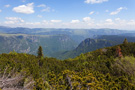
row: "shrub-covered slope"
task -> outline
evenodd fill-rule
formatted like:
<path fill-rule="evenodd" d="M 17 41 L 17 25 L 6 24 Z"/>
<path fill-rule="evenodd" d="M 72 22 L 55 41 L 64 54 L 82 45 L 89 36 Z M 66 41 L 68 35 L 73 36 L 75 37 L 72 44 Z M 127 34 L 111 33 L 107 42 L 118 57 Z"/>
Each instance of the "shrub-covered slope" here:
<path fill-rule="evenodd" d="M 13 52 L 12 52 L 8 54 L 1 54 L 0 57 L 0 88 L 3 89 L 10 89 L 12 88 L 23 89 L 46 90 L 135 90 L 135 56 L 134 58 L 135 50 L 135 43 L 124 43 L 126 44 L 117 45 L 117 46 L 100 49 L 99 49 L 95 51 L 84 54 L 82 54 L 79 56 L 73 59 L 68 59 L 63 61 L 57 60 L 54 58 L 46 58 L 48 57 L 42 58 L 44 57 L 38 58 L 33 55 L 24 54 L 20 54 Z"/>

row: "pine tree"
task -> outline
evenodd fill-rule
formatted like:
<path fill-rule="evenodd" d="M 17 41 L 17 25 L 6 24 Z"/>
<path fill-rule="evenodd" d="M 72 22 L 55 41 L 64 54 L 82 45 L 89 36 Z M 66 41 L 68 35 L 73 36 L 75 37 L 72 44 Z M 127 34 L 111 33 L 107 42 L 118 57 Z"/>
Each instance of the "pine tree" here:
<path fill-rule="evenodd" d="M 124 45 L 128 44 L 128 40 L 125 38 L 123 42 Z"/>
<path fill-rule="evenodd" d="M 38 52 L 38 56 L 39 58 L 43 57 L 43 53 L 42 48 L 43 47 L 39 46 L 38 50 L 37 54 Z"/>

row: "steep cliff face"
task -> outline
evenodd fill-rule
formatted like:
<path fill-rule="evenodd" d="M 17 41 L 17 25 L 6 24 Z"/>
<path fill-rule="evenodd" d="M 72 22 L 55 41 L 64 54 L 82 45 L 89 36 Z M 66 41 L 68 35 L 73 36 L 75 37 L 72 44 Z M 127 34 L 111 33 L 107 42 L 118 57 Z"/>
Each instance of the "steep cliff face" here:
<path fill-rule="evenodd" d="M 4 34 L 0 35 L 0 53 L 9 53 L 9 52 L 14 50 L 15 51 L 19 53 L 25 53 L 34 54 L 36 55 L 38 47 L 39 47 L 40 44 L 43 48 L 45 56 L 50 56 L 50 54 L 55 52 L 62 51 L 71 50 L 75 48 L 76 47 L 76 43 L 69 37 L 64 35 L 50 35 L 52 36 L 48 35 L 21 35 L 15 34 L 17 35 L 9 34 Z"/>

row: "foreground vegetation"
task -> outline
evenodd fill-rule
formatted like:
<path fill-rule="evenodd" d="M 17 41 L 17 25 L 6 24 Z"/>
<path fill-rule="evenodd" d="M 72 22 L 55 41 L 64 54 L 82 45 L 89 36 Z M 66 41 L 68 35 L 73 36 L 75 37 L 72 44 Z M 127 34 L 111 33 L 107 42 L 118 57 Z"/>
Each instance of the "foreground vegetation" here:
<path fill-rule="evenodd" d="M 63 61 L 59 60 L 57 60 L 54 58 L 42 57 L 42 53 L 40 57 L 39 57 L 32 55 L 21 53 L 12 52 L 8 54 L 1 54 L 0 57 L 0 88 L 4 90 L 4 89 L 8 88 L 12 89 L 13 88 L 21 89 L 42 90 L 135 90 L 135 56 L 134 58 L 135 52 L 135 43 L 132 43 L 124 42 L 124 44 L 119 45 L 112 47 L 107 48 L 99 49 L 95 51 L 84 54 L 82 54 L 79 56 L 73 59 L 68 59 Z"/>

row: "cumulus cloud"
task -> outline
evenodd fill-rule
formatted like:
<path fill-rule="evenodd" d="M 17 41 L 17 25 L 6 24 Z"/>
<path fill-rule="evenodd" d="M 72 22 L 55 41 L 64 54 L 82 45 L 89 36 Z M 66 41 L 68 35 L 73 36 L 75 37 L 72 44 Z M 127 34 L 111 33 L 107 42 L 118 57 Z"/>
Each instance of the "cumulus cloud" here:
<path fill-rule="evenodd" d="M 112 22 L 112 19 L 106 19 L 106 22 Z"/>
<path fill-rule="evenodd" d="M 77 20 L 72 20 L 71 23 L 79 23 L 81 21 Z"/>
<path fill-rule="evenodd" d="M 114 15 L 118 14 L 121 10 L 126 9 L 128 8 L 125 7 L 121 7 L 119 8 L 115 11 L 111 12 L 110 15 Z"/>
<path fill-rule="evenodd" d="M 7 5 L 3 6 L 7 8 L 11 6 L 8 4 Z"/>
<path fill-rule="evenodd" d="M 1 8 L 0 11 L 1 12 L 2 12 Z"/>
<path fill-rule="evenodd" d="M 51 8 L 44 4 L 41 4 L 36 7 L 42 8 L 41 12 L 50 12 L 51 10 Z M 52 9 L 52 11 L 53 11 L 53 10 Z"/>
<path fill-rule="evenodd" d="M 51 20 L 52 23 L 57 23 L 62 22 L 62 20 Z"/>
<path fill-rule="evenodd" d="M 85 3 L 90 4 L 101 3 L 109 1 L 107 0 L 85 0 Z"/>
<path fill-rule="evenodd" d="M 23 19 L 16 17 L 6 17 L 5 19 L 8 21 L 5 21 L 5 24 L 12 24 L 19 23 L 23 23 L 25 21 Z"/>
<path fill-rule="evenodd" d="M 112 25 L 113 24 L 113 20 L 111 19 L 106 19 L 105 22 L 106 20 L 105 24 Z"/>
<path fill-rule="evenodd" d="M 95 12 L 93 11 L 92 11 L 88 14 L 91 15 Z"/>
<path fill-rule="evenodd" d="M 83 22 L 90 22 L 91 20 L 91 18 L 89 17 L 84 17 L 83 20 Z"/>
<path fill-rule="evenodd" d="M 29 14 L 35 13 L 34 12 L 34 8 L 33 4 L 35 3 L 29 3 L 25 5 L 21 5 L 17 7 L 14 7 L 13 10 L 14 11 L 18 13 Z"/>

